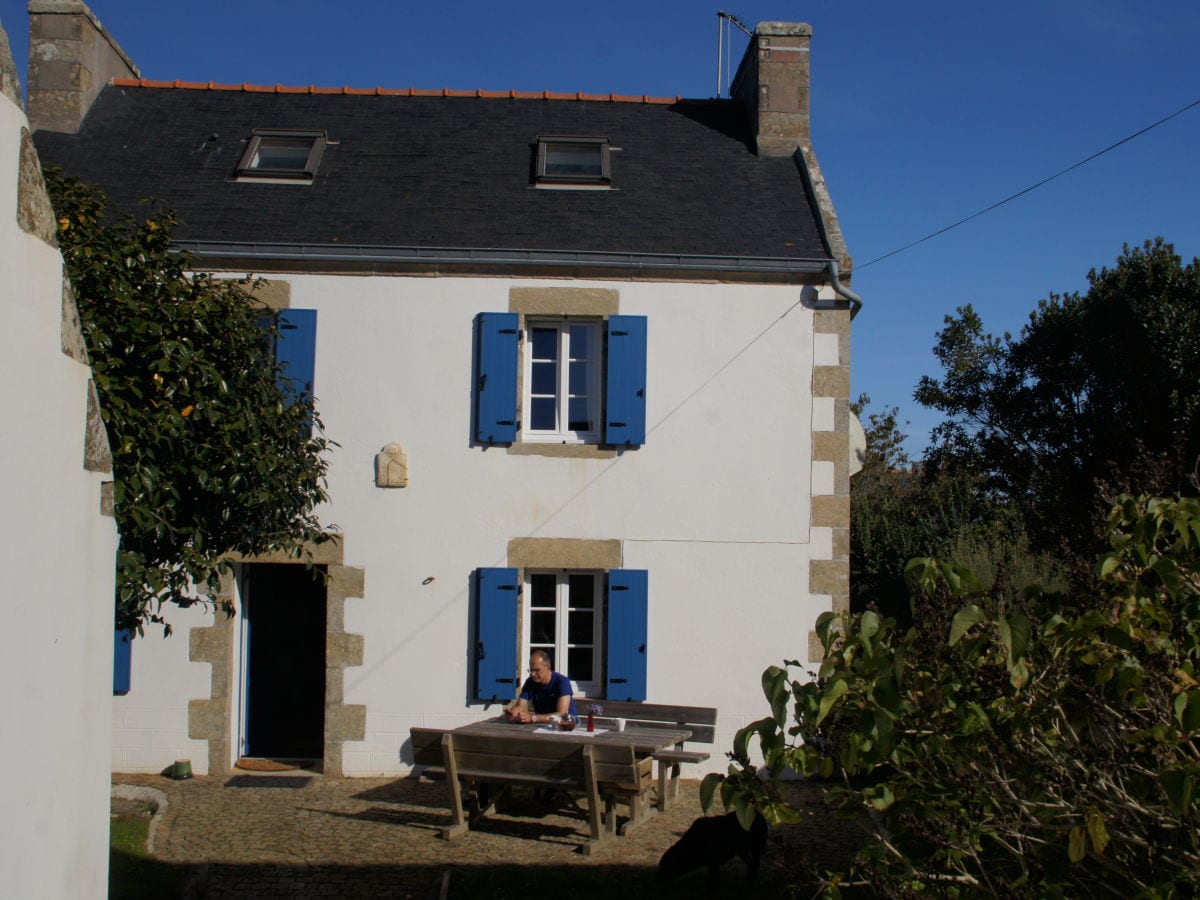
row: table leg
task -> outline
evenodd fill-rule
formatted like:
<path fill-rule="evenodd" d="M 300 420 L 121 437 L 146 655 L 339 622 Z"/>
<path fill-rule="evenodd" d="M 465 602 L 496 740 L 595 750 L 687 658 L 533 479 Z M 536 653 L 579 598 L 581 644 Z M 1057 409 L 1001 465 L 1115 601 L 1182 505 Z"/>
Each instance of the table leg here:
<path fill-rule="evenodd" d="M 466 833 L 469 827 L 463 804 L 462 786 L 459 780 L 454 752 L 452 735 L 447 733 L 442 736 L 442 742 L 443 762 L 451 797 L 451 811 L 454 821 L 452 825 L 443 829 L 442 836 L 447 840 L 452 840 Z"/>

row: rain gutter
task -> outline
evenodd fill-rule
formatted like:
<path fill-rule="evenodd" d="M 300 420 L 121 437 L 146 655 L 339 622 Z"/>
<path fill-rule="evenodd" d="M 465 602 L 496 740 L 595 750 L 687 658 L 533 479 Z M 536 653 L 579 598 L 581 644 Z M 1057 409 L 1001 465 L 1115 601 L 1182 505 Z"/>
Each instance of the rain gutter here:
<path fill-rule="evenodd" d="M 359 245 L 319 245 L 299 243 L 226 242 L 184 240 L 175 242 L 175 248 L 190 253 L 199 260 L 226 258 L 327 263 L 335 262 L 537 266 L 554 267 L 573 266 L 598 268 L 702 270 L 756 273 L 817 274 L 827 271 L 831 263 L 829 259 L 774 257 L 635 253 L 629 252 L 565 251 L 510 248 L 498 249 L 476 248 L 398 247 Z"/>

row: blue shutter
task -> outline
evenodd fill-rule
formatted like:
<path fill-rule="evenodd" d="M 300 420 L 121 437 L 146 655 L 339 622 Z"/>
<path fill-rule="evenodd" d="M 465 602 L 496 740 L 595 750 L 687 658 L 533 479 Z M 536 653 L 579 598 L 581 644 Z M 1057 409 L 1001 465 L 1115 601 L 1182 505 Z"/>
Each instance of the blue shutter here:
<path fill-rule="evenodd" d="M 133 630 L 114 630 L 113 683 L 113 695 L 129 693 L 131 682 L 131 659 L 133 635 Z"/>
<path fill-rule="evenodd" d="M 627 446 L 642 445 L 645 441 L 645 403 L 646 383 L 647 317 L 615 315 L 610 317 L 607 324 L 608 342 L 605 425 L 605 444 Z"/>
<path fill-rule="evenodd" d="M 646 656 L 648 599 L 648 574 L 646 570 L 610 570 L 608 581 L 608 617 L 606 698 L 611 700 L 644 701 L 647 695 Z"/>
<path fill-rule="evenodd" d="M 286 364 L 286 369 L 278 376 L 279 386 L 284 392 L 312 397 L 314 393 L 316 327 L 317 311 L 312 309 L 286 309 L 281 311 L 275 353 L 277 364 Z"/>
<path fill-rule="evenodd" d="M 519 316 L 515 313 L 480 313 L 476 320 L 476 355 L 475 392 L 476 440 L 481 443 L 510 443 L 516 440 L 517 428 L 517 384 Z"/>
<path fill-rule="evenodd" d="M 476 697 L 481 700 L 511 700 L 516 696 L 517 652 L 517 612 L 519 581 L 517 568 L 478 568 L 477 574 Z"/>

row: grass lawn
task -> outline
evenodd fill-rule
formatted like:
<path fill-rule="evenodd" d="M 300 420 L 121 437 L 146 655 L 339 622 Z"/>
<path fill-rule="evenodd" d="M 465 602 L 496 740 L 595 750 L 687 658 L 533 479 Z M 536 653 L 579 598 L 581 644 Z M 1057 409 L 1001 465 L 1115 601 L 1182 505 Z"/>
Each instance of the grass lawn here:
<path fill-rule="evenodd" d="M 142 900 L 146 898 L 171 898 L 180 896 L 190 874 L 188 868 L 157 861 L 146 852 L 146 845 L 152 808 L 149 804 L 133 801 L 113 801 L 113 815 L 110 820 L 110 852 L 109 897 L 115 900 Z"/>

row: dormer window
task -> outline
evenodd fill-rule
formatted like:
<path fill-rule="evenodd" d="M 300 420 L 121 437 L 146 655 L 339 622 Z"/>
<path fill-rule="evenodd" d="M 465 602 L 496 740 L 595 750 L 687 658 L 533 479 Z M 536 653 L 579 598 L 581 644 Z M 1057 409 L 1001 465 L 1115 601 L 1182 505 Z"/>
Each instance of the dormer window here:
<path fill-rule="evenodd" d="M 609 139 L 602 137 L 560 136 L 539 136 L 538 141 L 536 179 L 538 186 L 608 186 L 611 182 L 610 157 Z"/>
<path fill-rule="evenodd" d="M 238 180 L 249 179 L 293 183 L 309 183 L 314 179 L 327 142 L 325 131 L 273 130 L 254 129 L 237 169 L 236 176 Z"/>

